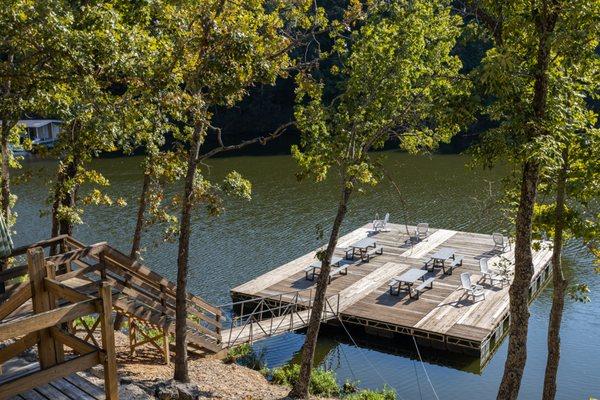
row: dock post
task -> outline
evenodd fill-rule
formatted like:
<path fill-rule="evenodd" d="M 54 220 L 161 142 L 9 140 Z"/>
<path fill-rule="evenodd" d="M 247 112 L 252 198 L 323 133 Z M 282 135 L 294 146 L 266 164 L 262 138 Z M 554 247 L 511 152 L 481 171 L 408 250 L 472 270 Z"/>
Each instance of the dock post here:
<path fill-rule="evenodd" d="M 167 323 L 163 328 L 163 349 L 165 361 L 166 366 L 170 366 L 170 347 L 169 338 L 170 340 L 169 331 L 169 326 Z"/>

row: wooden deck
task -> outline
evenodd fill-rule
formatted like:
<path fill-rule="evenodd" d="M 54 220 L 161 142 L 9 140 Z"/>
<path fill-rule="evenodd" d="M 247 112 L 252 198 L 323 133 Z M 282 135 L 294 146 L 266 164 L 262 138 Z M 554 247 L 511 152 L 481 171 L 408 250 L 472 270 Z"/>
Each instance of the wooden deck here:
<path fill-rule="evenodd" d="M 467 350 L 480 356 L 483 364 L 489 359 L 496 344 L 500 343 L 506 332 L 509 316 L 509 306 L 508 285 L 483 283 L 479 268 L 479 258 L 492 258 L 490 265 L 502 257 L 514 262 L 514 249 L 502 254 L 494 248 L 491 235 L 432 228 L 427 239 L 413 246 L 404 244 L 408 237 L 405 225 L 388 224 L 389 231 L 372 234 L 378 244 L 384 247 L 383 255 L 376 255 L 367 263 L 356 260 L 348 269 L 348 274 L 334 277 L 328 288 L 328 298 L 339 302 L 339 311 L 342 321 L 363 326 L 368 333 L 389 335 L 396 333 L 417 337 L 421 343 L 451 350 Z M 305 279 L 304 268 L 316 259 L 314 251 L 231 290 L 233 299 L 249 299 L 314 289 L 316 282 Z M 457 256 L 464 257 L 463 265 L 454 270 L 453 275 L 444 275 L 438 268 L 424 277 L 436 276 L 433 289 L 424 291 L 418 300 L 410 299 L 406 291 L 402 291 L 399 296 L 390 296 L 388 283 L 392 278 L 411 268 L 424 269 L 424 261 L 440 247 L 450 247 L 456 249 Z M 534 251 L 534 274 L 531 285 L 531 299 L 535 297 L 550 275 L 549 263 L 551 256 L 551 250 L 547 243 L 541 243 L 541 248 Z M 471 272 L 473 281 L 484 286 L 485 300 L 475 301 L 468 299 L 464 290 L 460 289 L 460 276 L 461 272 Z M 368 224 L 340 238 L 335 255 L 344 257 L 343 248 L 357 240 L 371 234 Z"/>
<path fill-rule="evenodd" d="M 11 398 L 11 400 L 105 400 L 106 396 L 103 388 L 96 385 L 78 373 L 74 373 L 67 376 L 56 379 L 49 383 L 41 385 L 35 388 L 19 394 Z M 39 363 L 30 363 L 20 358 L 12 360 L 3 366 L 3 373 L 0 377 L 0 383 L 11 379 L 29 374 L 39 370 Z"/>

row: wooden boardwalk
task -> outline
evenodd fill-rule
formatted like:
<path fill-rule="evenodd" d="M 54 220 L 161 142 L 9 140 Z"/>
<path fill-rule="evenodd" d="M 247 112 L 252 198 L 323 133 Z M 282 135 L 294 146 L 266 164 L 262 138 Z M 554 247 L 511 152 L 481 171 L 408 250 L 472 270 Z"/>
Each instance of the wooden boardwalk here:
<path fill-rule="evenodd" d="M 348 275 L 336 275 L 328 287 L 328 300 L 339 302 L 338 309 L 342 321 L 361 326 L 369 333 L 388 335 L 395 333 L 417 337 L 421 343 L 453 350 L 464 350 L 480 355 L 483 364 L 489 359 L 496 344 L 500 343 L 506 332 L 509 307 L 508 285 L 484 283 L 479 268 L 479 258 L 489 258 L 492 266 L 501 256 L 514 263 L 514 252 L 510 250 L 502 254 L 494 248 L 491 235 L 463 232 L 441 229 L 431 229 L 427 239 L 413 246 L 406 245 L 407 230 L 404 225 L 388 224 L 389 231 L 371 234 L 369 224 L 341 237 L 335 255 L 344 257 L 343 248 L 357 240 L 370 235 L 384 248 L 383 255 L 376 255 L 368 262 L 355 261 L 348 269 Z M 314 290 L 317 281 L 305 280 L 304 268 L 316 259 L 314 251 L 232 289 L 232 297 L 237 300 L 257 298 L 295 291 Z M 394 277 L 411 268 L 424 269 L 424 261 L 440 247 L 456 248 L 456 255 L 464 258 L 463 265 L 454 270 L 453 275 L 445 275 L 437 268 L 424 277 L 436 276 L 433 289 L 424 291 L 418 300 L 409 298 L 408 292 L 402 290 L 399 296 L 389 294 L 388 282 Z M 541 248 L 534 251 L 534 275 L 531 285 L 531 299 L 535 296 L 549 277 L 551 250 L 547 243 L 541 243 Z M 471 272 L 473 282 L 481 284 L 485 292 L 485 300 L 475 301 L 467 298 L 465 291 L 460 288 L 460 276 L 461 272 Z"/>

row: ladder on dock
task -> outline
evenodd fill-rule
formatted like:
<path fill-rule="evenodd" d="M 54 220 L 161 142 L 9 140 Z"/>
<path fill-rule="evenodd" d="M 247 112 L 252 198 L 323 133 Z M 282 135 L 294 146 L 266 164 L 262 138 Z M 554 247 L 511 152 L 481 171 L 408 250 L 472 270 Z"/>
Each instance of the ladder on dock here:
<path fill-rule="evenodd" d="M 228 348 L 247 343 L 251 344 L 258 340 L 288 332 L 299 330 L 307 327 L 314 307 L 314 290 L 310 289 L 254 298 L 233 302 L 220 306 L 222 317 L 222 348 Z M 332 296 L 326 297 L 323 308 L 322 318 L 323 322 L 339 317 L 339 294 Z"/>

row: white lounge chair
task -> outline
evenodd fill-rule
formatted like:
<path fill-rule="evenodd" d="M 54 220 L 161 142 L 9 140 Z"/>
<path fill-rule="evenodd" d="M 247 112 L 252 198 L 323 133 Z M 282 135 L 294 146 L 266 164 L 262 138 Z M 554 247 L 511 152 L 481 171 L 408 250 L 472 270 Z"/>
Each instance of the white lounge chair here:
<path fill-rule="evenodd" d="M 502 251 L 503 252 L 505 252 L 507 248 L 510 249 L 511 247 L 510 241 L 503 234 L 499 233 L 494 233 L 493 232 L 492 237 L 494 244 L 494 249 L 498 249 Z"/>
<path fill-rule="evenodd" d="M 467 272 L 461 274 L 461 278 L 462 288 L 466 291 L 468 295 L 473 296 L 474 301 L 481 297 L 481 298 L 485 299 L 485 293 L 482 286 L 471 283 L 471 274 Z"/>
<path fill-rule="evenodd" d="M 377 219 L 373 221 L 373 231 L 377 232 L 386 230 L 386 227 L 389 220 L 390 214 L 386 213 L 383 220 L 381 220 Z"/>
<path fill-rule="evenodd" d="M 488 261 L 490 260 L 487 258 L 481 258 L 480 261 L 480 270 L 483 276 L 485 283 L 485 279 L 488 278 L 490 279 L 490 283 L 493 285 L 494 281 L 498 281 L 502 283 L 504 283 L 505 279 L 501 276 L 490 271 Z"/>

